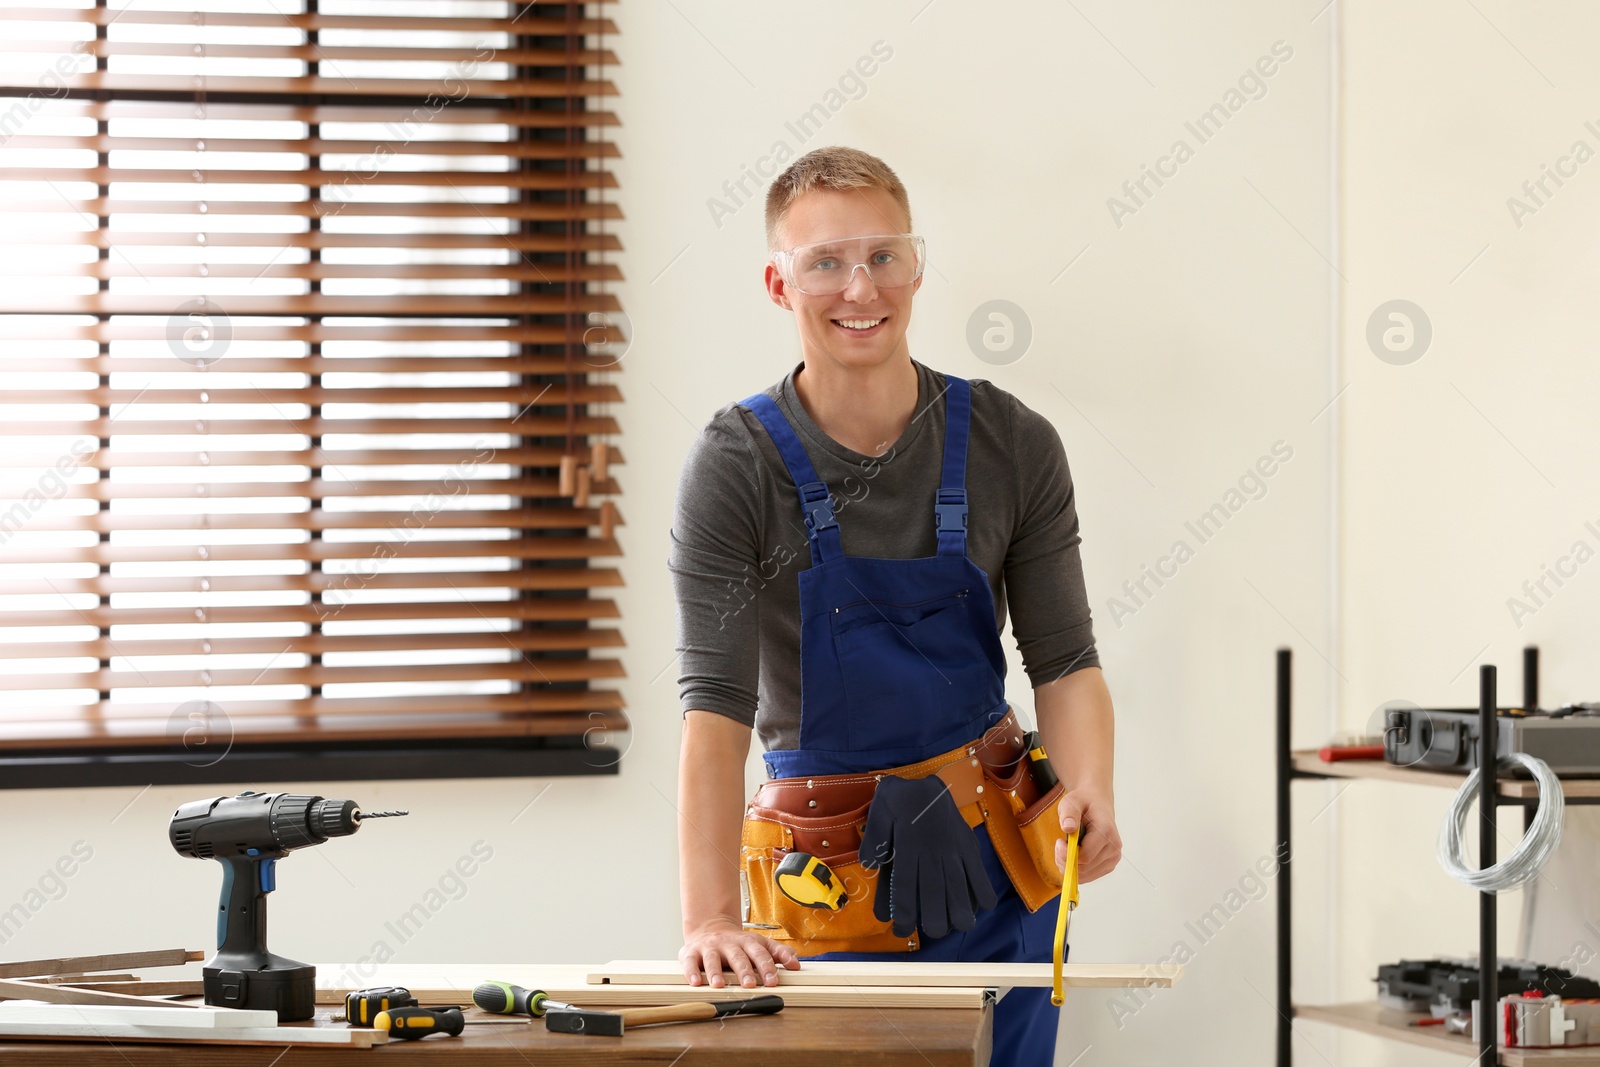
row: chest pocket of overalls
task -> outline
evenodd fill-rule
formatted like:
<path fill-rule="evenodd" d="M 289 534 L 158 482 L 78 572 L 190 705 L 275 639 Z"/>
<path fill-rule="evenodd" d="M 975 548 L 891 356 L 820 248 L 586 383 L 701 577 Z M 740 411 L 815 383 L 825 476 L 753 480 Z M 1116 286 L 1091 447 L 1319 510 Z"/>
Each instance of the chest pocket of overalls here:
<path fill-rule="evenodd" d="M 934 743 L 954 719 L 943 712 L 975 714 L 989 683 L 990 664 L 973 649 L 974 622 L 969 615 L 973 595 L 989 592 L 968 587 L 909 604 L 866 599 L 841 606 L 829 614 L 835 650 L 850 711 L 846 721 L 851 749 L 892 749 Z M 910 715 L 877 714 L 888 707 L 916 710 Z"/>

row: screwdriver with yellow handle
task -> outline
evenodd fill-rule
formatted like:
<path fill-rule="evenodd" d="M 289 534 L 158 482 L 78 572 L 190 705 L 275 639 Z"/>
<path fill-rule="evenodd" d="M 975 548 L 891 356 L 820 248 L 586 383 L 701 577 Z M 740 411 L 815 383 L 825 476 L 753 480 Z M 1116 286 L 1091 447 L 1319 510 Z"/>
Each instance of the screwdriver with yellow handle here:
<path fill-rule="evenodd" d="M 373 1022 L 374 1028 L 388 1034 L 391 1038 L 420 1039 L 435 1033 L 457 1036 L 462 1034 L 466 1021 L 459 1007 L 430 1008 L 412 1005 L 392 1008 L 379 1012 Z"/>
<path fill-rule="evenodd" d="M 1064 1003 L 1063 979 L 1062 973 L 1068 932 L 1072 913 L 1079 901 L 1078 880 L 1078 847 L 1081 828 L 1076 828 L 1067 838 L 1067 854 L 1063 872 L 1063 886 L 1058 901 L 1058 914 L 1053 943 L 1053 981 L 1051 1003 L 1057 1007 Z"/>

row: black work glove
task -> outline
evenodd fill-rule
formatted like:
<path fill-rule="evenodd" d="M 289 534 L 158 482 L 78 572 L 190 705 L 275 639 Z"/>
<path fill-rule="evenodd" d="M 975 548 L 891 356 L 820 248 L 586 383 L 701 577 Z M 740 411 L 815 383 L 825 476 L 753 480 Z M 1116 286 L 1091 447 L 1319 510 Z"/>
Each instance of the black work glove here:
<path fill-rule="evenodd" d="M 873 910 L 878 921 L 892 921 L 892 933 L 898 937 L 909 937 L 918 926 L 927 937 L 942 937 L 952 928 L 967 931 L 976 925 L 976 912 L 996 905 L 996 893 L 984 868 L 975 835 L 962 816 L 943 780 L 934 774 L 917 780 L 885 775 L 878 783 L 869 810 L 857 857 L 864 868 L 880 868 Z"/>

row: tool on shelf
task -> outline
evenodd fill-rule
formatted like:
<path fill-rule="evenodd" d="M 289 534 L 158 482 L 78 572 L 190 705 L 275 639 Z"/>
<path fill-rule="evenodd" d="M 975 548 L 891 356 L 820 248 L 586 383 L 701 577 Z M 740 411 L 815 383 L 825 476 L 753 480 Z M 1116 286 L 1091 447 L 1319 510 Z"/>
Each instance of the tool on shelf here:
<path fill-rule="evenodd" d="M 169 840 L 179 855 L 218 860 L 225 871 L 217 922 L 218 951 L 203 969 L 204 1003 L 214 1006 L 275 1010 L 283 1023 L 313 1018 L 316 968 L 269 952 L 266 947 L 266 895 L 275 889 L 275 863 L 293 850 L 357 832 L 364 820 L 407 815 L 404 811 L 363 813 L 353 801 L 284 793 L 265 794 L 248 791 L 235 796 L 222 796 L 187 803 L 176 809 L 169 826 Z"/>
<path fill-rule="evenodd" d="M 1528 992 L 1504 996 L 1499 1003 L 1499 1042 L 1501 1046 L 1515 1048 L 1566 1048 L 1600 1045 L 1600 999 L 1578 999 Z"/>
<path fill-rule="evenodd" d="M 1569 704 L 1553 711 L 1518 708 L 1496 708 L 1496 751 L 1502 757 L 1522 753 L 1542 759 L 1556 774 L 1571 776 L 1600 776 L 1600 710 L 1589 704 Z M 1478 766 L 1479 710 L 1471 709 L 1390 708 L 1386 710 L 1383 740 L 1385 761 L 1403 766 L 1468 770 Z"/>
<path fill-rule="evenodd" d="M 1344 735 L 1335 737 L 1318 750 L 1318 757 L 1324 762 L 1335 762 L 1351 760 L 1382 760 L 1385 756 L 1384 735 Z"/>
<path fill-rule="evenodd" d="M 1064 1003 L 1063 977 L 1062 970 L 1067 950 L 1067 940 L 1072 913 L 1077 905 L 1079 897 L 1078 880 L 1078 850 L 1081 826 L 1067 837 L 1067 854 L 1063 872 L 1063 886 L 1058 901 L 1058 915 L 1053 944 L 1053 978 L 1051 1003 L 1058 1007 Z"/>
<path fill-rule="evenodd" d="M 572 1008 L 552 1009 L 545 1016 L 548 1031 L 596 1036 L 622 1036 L 626 1027 L 662 1023 L 716 1019 L 750 1015 L 771 1014 L 781 1011 L 784 1005 L 782 997 L 770 994 L 746 999 L 605 1011 Z"/>
<path fill-rule="evenodd" d="M 1480 972 L 1477 960 L 1454 958 L 1436 958 L 1424 960 L 1406 960 L 1380 965 L 1376 979 L 1379 1004 L 1400 1011 L 1427 1011 L 1437 1018 L 1466 1013 L 1479 996 Z M 1600 998 L 1600 983 L 1562 968 L 1546 966 L 1530 961 L 1500 959 L 1496 985 L 1507 994 L 1539 993 L 1567 998 Z"/>
<path fill-rule="evenodd" d="M 459 1006 L 437 1008 L 414 1006 L 394 1007 L 378 1013 L 373 1023 L 374 1028 L 387 1034 L 392 1038 L 415 1040 L 434 1034 L 457 1036 L 462 1034 L 466 1021 Z"/>
<path fill-rule="evenodd" d="M 847 899 L 845 888 L 825 862 L 805 852 L 790 852 L 774 870 L 774 880 L 780 891 L 791 900 L 806 907 L 838 911 Z"/>
<path fill-rule="evenodd" d="M 378 1014 L 392 1008 L 415 1006 L 419 1003 L 406 987 L 391 986 L 352 991 L 346 994 L 344 1013 L 333 1017 L 333 1021 L 346 1021 L 355 1026 L 372 1027 Z"/>
<path fill-rule="evenodd" d="M 1498 863 L 1486 863 L 1480 868 L 1467 867 L 1464 837 L 1467 814 L 1476 793 L 1480 791 L 1481 768 L 1473 768 L 1456 794 L 1441 826 L 1437 844 L 1437 857 L 1444 870 L 1464 885 L 1490 893 L 1514 889 L 1537 878 L 1558 847 L 1561 839 L 1565 804 L 1563 787 L 1555 772 L 1541 759 L 1523 752 L 1514 752 L 1495 763 L 1516 763 L 1526 767 L 1538 783 L 1539 801 L 1537 812 L 1511 855 Z"/>

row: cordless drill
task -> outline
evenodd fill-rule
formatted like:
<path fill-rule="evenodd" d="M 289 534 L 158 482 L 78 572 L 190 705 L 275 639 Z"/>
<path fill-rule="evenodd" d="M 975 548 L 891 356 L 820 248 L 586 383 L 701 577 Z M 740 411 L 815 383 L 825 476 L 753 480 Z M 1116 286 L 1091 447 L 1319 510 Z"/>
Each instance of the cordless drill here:
<path fill-rule="evenodd" d="M 170 842 L 182 856 L 217 859 L 225 867 L 217 925 L 218 952 L 203 968 L 204 1001 L 207 1005 L 276 1011 L 282 1023 L 313 1018 L 316 968 L 269 952 L 266 947 L 266 894 L 275 889 L 275 863 L 289 851 L 355 833 L 364 819 L 406 815 L 404 811 L 362 813 L 354 801 L 284 793 L 244 793 L 185 803 L 176 810 L 169 827 Z"/>

